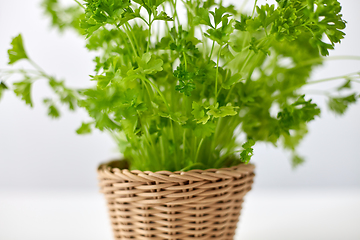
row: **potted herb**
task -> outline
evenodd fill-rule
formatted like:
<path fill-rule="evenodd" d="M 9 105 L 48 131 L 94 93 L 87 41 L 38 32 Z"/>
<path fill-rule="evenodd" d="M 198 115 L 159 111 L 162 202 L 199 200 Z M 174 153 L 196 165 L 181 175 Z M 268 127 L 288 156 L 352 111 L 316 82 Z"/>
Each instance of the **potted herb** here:
<path fill-rule="evenodd" d="M 255 0 L 253 11 L 248 14 L 223 2 L 192 0 L 183 1 L 169 0 L 85 0 L 67 8 L 61 8 L 56 0 L 46 0 L 43 4 L 54 25 L 61 29 L 73 28 L 86 36 L 86 48 L 96 52 L 94 73 L 89 78 L 97 84 L 93 88 L 77 89 L 66 87 L 65 83 L 49 75 L 30 59 L 23 46 L 22 35 L 15 36 L 8 51 L 10 66 L 21 60 L 27 60 L 34 68 L 30 70 L 17 69 L 1 71 L 2 80 L 14 73 L 23 75 L 23 80 L 10 85 L 4 81 L 0 82 L 0 95 L 10 88 L 29 105 L 32 106 L 31 92 L 32 84 L 38 79 L 47 79 L 55 97 L 44 99 L 50 117 L 59 118 L 58 102 L 67 105 L 71 111 L 78 107 L 86 109 L 93 121 L 82 124 L 76 132 L 80 134 L 88 134 L 95 128 L 112 135 L 125 159 L 103 164 L 98 169 L 101 188 L 108 201 L 115 238 L 155 239 L 232 239 L 241 209 L 242 198 L 251 187 L 255 167 L 249 162 L 253 153 L 253 145 L 259 141 L 280 144 L 293 152 L 293 166 L 304 162 L 296 152 L 296 147 L 307 131 L 307 124 L 320 115 L 320 108 L 300 91 L 306 85 L 325 81 L 308 81 L 313 69 L 321 65 L 328 53 L 346 35 L 342 32 L 346 22 L 342 19 L 340 2 L 333 0 L 278 0 L 276 4 L 257 6 Z M 359 95 L 355 93 L 339 97 L 329 97 L 329 108 L 339 114 L 343 114 L 349 104 L 355 103 Z M 334 93 L 351 88 L 352 82 L 359 82 L 357 74 L 338 78 L 346 81 Z"/>

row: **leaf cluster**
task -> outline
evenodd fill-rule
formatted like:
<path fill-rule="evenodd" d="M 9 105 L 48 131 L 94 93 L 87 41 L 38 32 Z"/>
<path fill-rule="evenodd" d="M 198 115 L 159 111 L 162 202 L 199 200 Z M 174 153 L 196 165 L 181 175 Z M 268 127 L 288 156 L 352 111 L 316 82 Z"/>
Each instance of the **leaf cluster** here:
<path fill-rule="evenodd" d="M 277 0 L 277 4 L 256 6 L 253 13 L 240 12 L 233 6 L 211 0 L 206 1 L 194 0 L 180 1 L 186 11 L 186 16 L 179 16 L 177 11 L 179 2 L 171 0 L 88 0 L 65 9 L 55 0 L 46 0 L 43 5 L 53 24 L 61 30 L 72 27 L 85 36 L 87 50 L 95 52 L 94 72 L 89 79 L 95 83 L 93 88 L 77 90 L 66 87 L 64 82 L 46 74 L 28 57 L 23 46 L 21 35 L 14 38 L 9 53 L 9 65 L 23 59 L 32 63 L 36 71 L 19 71 L 24 80 L 13 84 L 14 92 L 32 107 L 31 87 L 38 78 L 46 78 L 56 97 L 44 99 L 51 117 L 61 116 L 56 104 L 66 104 L 71 111 L 77 106 L 87 111 L 92 121 L 84 123 L 76 130 L 80 134 L 91 133 L 94 128 L 109 132 L 119 146 L 119 150 L 130 163 L 132 169 L 157 171 L 162 170 L 182 170 L 226 167 L 249 162 L 254 153 L 253 147 L 257 141 L 269 142 L 275 145 L 282 143 L 285 148 L 293 152 L 293 166 L 300 164 L 304 161 L 296 152 L 296 147 L 307 132 L 307 124 L 320 115 L 320 109 L 308 96 L 301 93 L 302 86 L 315 83 L 309 80 L 313 69 L 321 64 L 324 58 L 344 36 L 343 30 L 346 22 L 342 19 L 340 3 L 336 0 Z M 339 114 L 344 113 L 348 105 L 357 101 L 356 93 L 343 97 L 342 92 L 351 88 L 350 82 L 357 81 L 355 76 L 348 76 L 348 82 L 333 91 L 341 96 L 329 98 L 329 108 Z M 8 88 L 8 84 L 0 82 L 0 95 Z M 239 140 L 239 131 L 245 137 Z"/>

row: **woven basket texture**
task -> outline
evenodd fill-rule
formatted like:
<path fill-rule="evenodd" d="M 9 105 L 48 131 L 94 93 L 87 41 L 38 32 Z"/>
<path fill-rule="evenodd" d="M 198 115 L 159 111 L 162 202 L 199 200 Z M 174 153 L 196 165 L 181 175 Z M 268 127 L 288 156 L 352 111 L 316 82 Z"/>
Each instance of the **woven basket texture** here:
<path fill-rule="evenodd" d="M 239 217 L 244 195 L 251 189 L 254 175 L 254 165 L 246 165 L 242 164 L 231 168 L 200 170 L 192 170 L 185 172 L 176 172 L 162 171 L 156 172 L 142 171 L 113 168 L 106 163 L 97 168 L 101 191 L 105 196 L 107 203 L 115 239 L 135 239 L 139 240 L 148 239 L 163 239 L 174 240 L 193 239 L 202 240 L 209 239 L 228 240 L 233 239 Z"/>

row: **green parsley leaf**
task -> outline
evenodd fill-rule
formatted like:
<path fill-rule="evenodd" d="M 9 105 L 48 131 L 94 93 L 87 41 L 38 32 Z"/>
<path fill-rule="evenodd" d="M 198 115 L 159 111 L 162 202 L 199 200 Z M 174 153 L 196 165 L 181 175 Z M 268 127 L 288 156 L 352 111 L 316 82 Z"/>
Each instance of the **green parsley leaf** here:
<path fill-rule="evenodd" d="M 190 113 L 192 113 L 194 117 L 198 124 L 199 123 L 206 124 L 210 118 L 210 116 L 206 114 L 205 113 L 205 108 L 201 105 L 195 102 L 193 102 L 192 105 L 193 111 Z"/>
<path fill-rule="evenodd" d="M 16 95 L 21 97 L 21 99 L 25 101 L 25 103 L 30 105 L 32 107 L 33 105 L 31 97 L 31 91 L 32 81 L 31 79 L 27 77 L 22 81 L 14 83 L 14 91 Z"/>
<path fill-rule="evenodd" d="M 243 162 L 247 164 L 250 160 L 253 155 L 253 146 L 255 145 L 255 141 L 251 139 L 250 138 L 247 142 L 242 145 L 243 150 L 242 151 L 240 154 L 241 160 L 241 162 Z"/>
<path fill-rule="evenodd" d="M 346 89 L 351 89 L 351 80 L 346 80 L 346 82 L 344 84 L 337 88 L 338 91 Z"/>
<path fill-rule="evenodd" d="M 296 154 L 293 154 L 292 159 L 292 167 L 295 168 L 301 165 L 305 162 L 304 158 Z"/>
<path fill-rule="evenodd" d="M 4 91 L 8 89 L 7 85 L 3 82 L 0 82 L 0 101 L 2 97 Z"/>
<path fill-rule="evenodd" d="M 82 124 L 76 131 L 77 134 L 88 134 L 92 132 L 91 128 L 91 124 L 93 123 L 82 123 Z"/>
<path fill-rule="evenodd" d="M 18 61 L 22 59 L 28 59 L 28 57 L 25 51 L 21 34 L 19 34 L 19 35 L 13 38 L 11 43 L 12 47 L 12 48 L 8 50 L 9 61 L 8 64 L 13 64 Z"/>
<path fill-rule="evenodd" d="M 173 21 L 173 18 L 169 17 L 164 11 L 161 11 L 158 15 L 154 16 L 154 19 L 152 20 L 158 20 L 169 21 Z"/>
<path fill-rule="evenodd" d="M 60 113 L 57 107 L 53 104 L 49 106 L 48 111 L 48 115 L 53 118 L 58 118 L 60 117 Z"/>
<path fill-rule="evenodd" d="M 238 112 L 234 109 L 237 109 L 237 107 L 232 106 L 231 103 L 229 103 L 225 106 L 221 106 L 219 109 L 219 105 L 218 103 L 214 106 L 210 106 L 210 109 L 207 113 L 208 115 L 213 116 L 216 118 L 229 116 L 233 116 L 238 114 Z"/>
<path fill-rule="evenodd" d="M 356 103 L 358 97 L 356 94 L 352 94 L 344 97 L 337 97 L 329 98 L 328 105 L 330 110 L 334 112 L 335 114 L 340 115 L 344 114 L 346 110 L 347 110 L 349 105 Z"/>

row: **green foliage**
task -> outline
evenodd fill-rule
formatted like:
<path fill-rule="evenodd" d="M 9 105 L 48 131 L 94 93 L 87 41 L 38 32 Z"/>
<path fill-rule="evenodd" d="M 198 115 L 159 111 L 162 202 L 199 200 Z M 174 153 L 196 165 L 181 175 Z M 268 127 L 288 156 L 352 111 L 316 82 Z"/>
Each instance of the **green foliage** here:
<path fill-rule="evenodd" d="M 9 60 L 8 64 L 13 64 L 18 61 L 22 59 L 28 59 L 28 58 L 23 45 L 23 42 L 21 34 L 19 34 L 19 35 L 13 38 L 11 44 L 12 48 L 8 50 Z"/>
<path fill-rule="evenodd" d="M 3 82 L 0 82 L 0 101 L 3 95 L 3 92 L 8 89 L 7 85 Z"/>
<path fill-rule="evenodd" d="M 82 124 L 76 131 L 77 134 L 88 134 L 92 132 L 91 129 L 91 123 L 82 123 Z"/>
<path fill-rule="evenodd" d="M 31 97 L 31 92 L 32 82 L 30 78 L 28 77 L 26 77 L 24 81 L 14 83 L 14 91 L 17 96 L 21 97 L 22 100 L 24 100 L 26 104 L 30 105 L 32 107 L 33 105 Z"/>
<path fill-rule="evenodd" d="M 251 139 L 242 145 L 243 150 L 240 155 L 242 163 L 243 162 L 248 163 L 253 155 L 253 148 L 251 148 L 255 145 L 255 141 L 254 141 Z"/>
<path fill-rule="evenodd" d="M 301 92 L 301 88 L 310 83 L 309 79 L 313 69 L 321 64 L 324 58 L 345 35 L 342 31 L 346 22 L 342 19 L 340 3 L 335 0 L 277 0 L 277 4 L 256 6 L 253 14 L 239 12 L 231 5 L 226 6 L 225 1 L 201 0 L 176 1 L 158 0 L 87 0 L 65 8 L 56 0 L 43 0 L 43 6 L 47 15 L 51 17 L 53 25 L 61 30 L 72 28 L 86 36 L 86 48 L 95 53 L 94 72 L 90 77 L 95 87 L 84 89 L 73 89 L 66 87 L 63 81 L 48 75 L 26 56 L 20 35 L 14 38 L 9 53 L 10 65 L 21 59 L 26 59 L 35 67 L 34 71 L 17 71 L 25 79 L 14 84 L 14 92 L 31 106 L 31 86 L 38 79 L 46 79 L 55 96 L 44 100 L 50 117 L 56 118 L 60 116 L 57 104 L 64 104 L 72 111 L 77 106 L 86 110 L 93 120 L 80 126 L 76 131 L 79 135 L 91 133 L 93 127 L 110 133 L 133 169 L 157 171 L 162 170 L 184 170 L 226 167 L 249 162 L 254 153 L 253 146 L 258 142 L 282 143 L 284 148 L 293 152 L 293 167 L 304 161 L 296 152 L 296 147 L 307 132 L 307 124 L 320 115 L 320 108 Z M 335 90 L 343 97 L 334 97 L 329 100 L 330 109 L 338 113 L 344 113 L 348 105 L 354 103 L 358 95 L 342 96 L 342 91 L 349 90 L 354 79 L 350 76 L 347 82 Z M 176 3 L 182 2 L 187 11 L 186 17 L 178 15 Z M 237 138 L 239 130 L 248 141 L 244 143 Z M 9 86 L 1 81 L 0 94 Z"/>
<path fill-rule="evenodd" d="M 64 31 L 66 29 L 74 29 L 82 35 L 83 31 L 80 27 L 80 22 L 84 17 L 84 13 L 82 8 L 77 5 L 73 5 L 66 7 L 62 6 L 62 4 L 57 0 L 43 0 L 41 4 L 44 10 L 45 15 L 51 18 L 51 24 L 53 27 L 57 27 L 60 31 Z"/>
<path fill-rule="evenodd" d="M 307 101 L 304 99 L 305 95 L 303 95 L 292 104 L 283 108 L 281 112 L 278 113 L 277 118 L 279 119 L 279 123 L 280 131 L 283 131 L 289 134 L 289 130 L 296 130 L 300 128 L 302 124 L 310 121 L 320 114 L 320 110 L 316 104 L 312 103 L 311 99 Z"/>
<path fill-rule="evenodd" d="M 295 168 L 297 167 L 305 162 L 304 158 L 298 155 L 294 154 L 292 157 L 292 167 Z"/>
<path fill-rule="evenodd" d="M 44 99 L 44 103 L 48 106 L 48 115 L 52 118 L 58 118 L 60 117 L 60 113 L 57 107 L 54 102 L 50 99 Z"/>
<path fill-rule="evenodd" d="M 344 114 L 350 104 L 352 104 L 356 103 L 358 97 L 356 94 L 352 94 L 344 97 L 333 97 L 329 99 L 328 103 L 329 109 L 333 111 L 335 114 L 340 115 Z"/>

